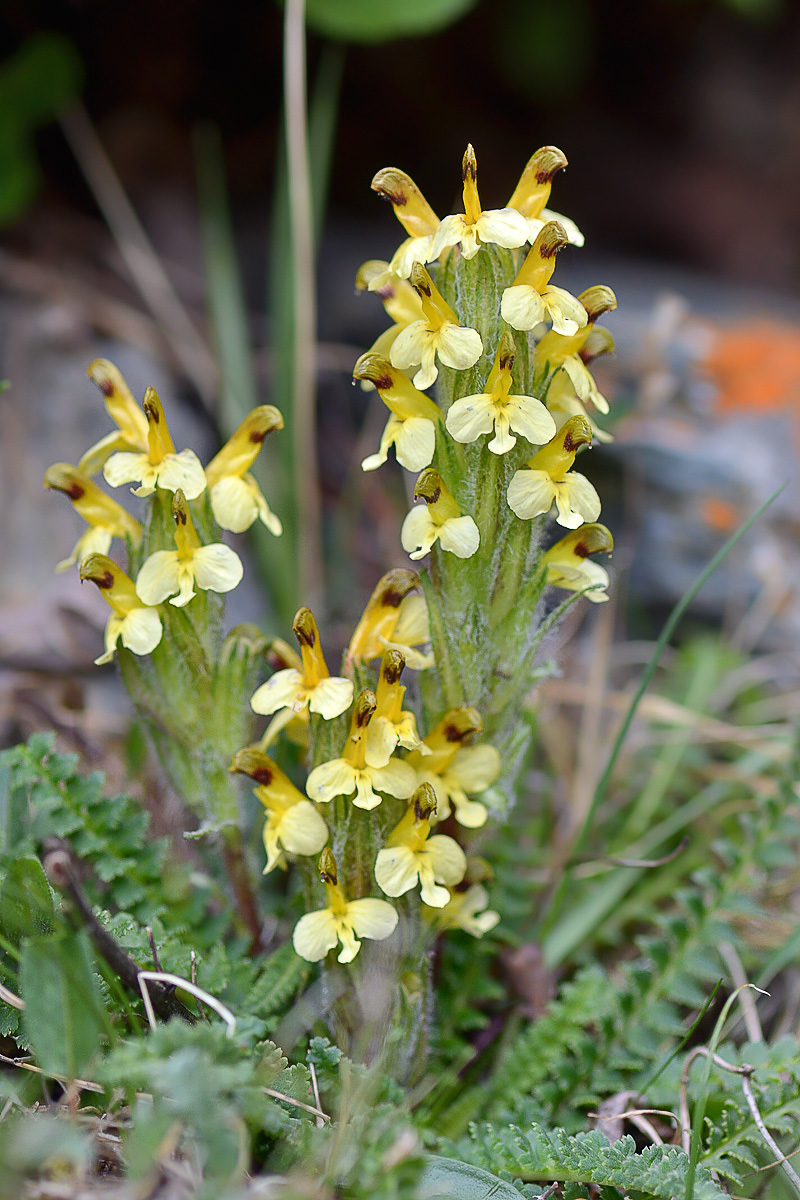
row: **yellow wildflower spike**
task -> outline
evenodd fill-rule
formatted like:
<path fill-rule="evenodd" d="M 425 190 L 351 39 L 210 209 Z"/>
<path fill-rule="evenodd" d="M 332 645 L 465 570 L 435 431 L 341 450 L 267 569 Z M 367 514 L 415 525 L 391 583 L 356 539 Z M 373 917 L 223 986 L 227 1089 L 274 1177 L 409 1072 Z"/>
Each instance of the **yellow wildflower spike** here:
<path fill-rule="evenodd" d="M 112 363 L 104 359 L 96 359 L 88 367 L 87 374 L 97 385 L 102 393 L 108 414 L 119 428 L 101 439 L 86 451 L 78 465 L 80 470 L 89 475 L 94 475 L 100 469 L 111 454 L 119 450 L 146 452 L 147 448 L 147 421 L 141 407 L 136 401 L 122 374 Z"/>
<path fill-rule="evenodd" d="M 178 487 L 173 498 L 174 539 L 177 548 L 173 551 L 159 550 L 149 556 L 137 575 L 136 589 L 141 599 L 147 604 L 158 604 L 171 597 L 170 603 L 178 607 L 184 607 L 195 595 L 194 587 L 224 594 L 236 587 L 243 577 L 243 566 L 237 554 L 229 547 L 221 543 L 201 544 L 193 523 L 183 491 Z"/>
<path fill-rule="evenodd" d="M 353 371 L 354 379 L 368 381 L 376 388 L 391 414 L 383 432 L 378 453 L 369 456 L 362 461 L 362 469 L 366 471 L 374 470 L 386 461 L 389 449 L 393 444 L 398 462 L 409 471 L 420 471 L 431 462 L 435 449 L 436 427 L 441 417 L 437 405 L 423 393 L 418 391 L 402 373 L 394 368 L 389 360 L 380 355 L 369 353 L 358 358 Z"/>
<path fill-rule="evenodd" d="M 375 866 L 375 876 L 380 887 L 389 896 L 395 897 L 405 894 L 419 883 L 423 904 L 442 909 L 450 899 L 448 888 L 458 884 L 465 876 L 467 864 L 463 851 L 454 839 L 445 835 L 430 835 L 430 818 L 436 814 L 436 795 L 429 782 L 423 782 L 416 790 L 405 815 L 391 833 L 384 848 L 379 851 Z"/>
<path fill-rule="evenodd" d="M 403 653 L 397 650 L 388 650 L 384 656 L 381 665 L 376 694 L 377 707 L 367 729 L 365 753 L 366 763 L 371 766 L 381 766 L 387 762 L 398 745 L 410 750 L 421 748 L 426 750 L 418 734 L 413 712 L 403 709 L 403 700 L 406 689 L 400 682 L 406 659 Z"/>
<path fill-rule="evenodd" d="M 562 151 L 555 147 L 541 147 L 529 160 L 509 202 L 509 206 L 520 212 L 526 219 L 528 226 L 528 240 L 533 242 L 547 221 L 556 220 L 563 226 L 571 244 L 583 247 L 584 237 L 577 225 L 568 218 L 545 207 L 549 198 L 553 177 L 568 164 Z"/>
<path fill-rule="evenodd" d="M 479 531 L 472 517 L 467 515 L 461 515 L 461 510 L 439 473 L 433 468 L 427 468 L 418 478 L 414 493 L 414 500 L 422 499 L 425 503 L 412 508 L 405 518 L 401 531 L 401 544 L 412 559 L 419 559 L 429 552 L 434 543 L 438 540 L 442 548 L 461 558 L 469 558 L 477 551 L 480 540 Z"/>
<path fill-rule="evenodd" d="M 463 257 L 468 260 L 475 256 L 483 243 L 493 243 L 508 248 L 516 248 L 528 241 L 528 225 L 524 217 L 512 207 L 496 210 L 482 211 L 477 186 L 477 160 L 471 143 L 467 148 L 462 161 L 463 199 L 464 213 L 447 216 L 440 224 L 431 244 L 430 261 L 435 260 L 449 247 L 460 244 Z"/>
<path fill-rule="evenodd" d="M 189 500 L 196 499 L 206 488 L 205 474 L 199 460 L 192 450 L 186 449 L 177 454 L 169 431 L 161 402 L 154 388 L 148 386 L 142 404 L 148 422 L 147 451 L 138 453 L 124 451 L 113 454 L 104 465 L 103 472 L 107 482 L 114 488 L 128 482 L 139 482 L 140 486 L 132 490 L 135 495 L 142 497 L 150 496 L 159 487 L 174 492 L 179 488 Z"/>
<path fill-rule="evenodd" d="M 262 405 L 251 411 L 228 441 L 206 467 L 205 476 L 215 520 L 223 529 L 238 533 L 246 531 L 258 517 L 275 536 L 282 534 L 282 525 L 279 519 L 271 510 L 256 480 L 249 472 L 267 435 L 284 427 L 283 417 L 278 409 L 270 405 Z"/>
<path fill-rule="evenodd" d="M 415 768 L 419 780 L 429 783 L 435 793 L 439 818 L 445 819 L 454 807 L 457 822 L 467 827 L 476 828 L 484 824 L 488 815 L 485 805 L 468 797 L 485 792 L 500 775 L 501 765 L 500 757 L 495 747 L 483 744 L 471 746 L 464 745 L 482 730 L 482 720 L 477 710 L 470 706 L 461 706 L 448 712 L 422 742 L 429 752 L 425 757 L 419 748 L 408 755 L 408 762 Z"/>
<path fill-rule="evenodd" d="M 562 538 L 543 554 L 541 562 L 546 571 L 546 582 L 550 585 L 574 591 L 580 591 L 588 587 L 593 589 L 586 592 L 586 598 L 593 602 L 603 602 L 609 600 L 605 590 L 609 584 L 609 576 L 605 569 L 590 560 L 590 555 L 597 553 L 610 553 L 613 549 L 613 538 L 610 531 L 603 524 L 592 523 L 584 525 Z"/>
<path fill-rule="evenodd" d="M 231 771 L 246 774 L 258 784 L 253 793 L 268 811 L 262 834 L 268 862 L 262 873 L 267 874 L 283 862 L 283 852 L 305 856 L 318 853 L 329 839 L 327 826 L 311 803 L 293 784 L 273 760 L 256 747 L 246 747 L 235 754 L 230 767 Z"/>
<path fill-rule="evenodd" d="M 109 548 L 113 537 L 130 538 L 136 546 L 141 540 L 143 528 L 125 509 L 105 493 L 78 468 L 66 463 L 56 463 L 49 467 L 45 474 L 43 482 L 46 488 L 63 492 L 69 497 L 76 511 L 87 523 L 89 527 L 79 539 L 68 557 L 57 564 L 56 571 L 63 571 L 93 553 L 106 554 Z"/>
<path fill-rule="evenodd" d="M 512 371 L 515 358 L 515 344 L 512 336 L 507 330 L 501 337 L 494 365 L 487 380 L 484 393 L 462 397 L 453 403 L 447 412 L 446 428 L 456 441 L 466 443 L 474 441 L 482 435 L 494 432 L 494 437 L 488 444 L 488 449 L 497 455 L 507 453 L 516 445 L 517 439 L 511 433 L 512 429 L 532 443 L 540 444 L 549 440 L 556 431 L 555 423 L 545 407 L 537 398 L 521 395 L 511 395 Z"/>
<path fill-rule="evenodd" d="M 391 346 L 390 357 L 392 365 L 402 370 L 420 365 L 413 379 L 414 386 L 423 391 L 433 384 L 439 373 L 434 361 L 437 355 L 444 365 L 462 370 L 475 365 L 483 351 L 482 339 L 476 330 L 459 326 L 456 315 L 433 283 L 427 270 L 418 263 L 411 270 L 410 281 L 419 296 L 424 316 L 410 323 L 398 333 Z"/>
<path fill-rule="evenodd" d="M 592 431 L 590 423 L 585 416 L 578 414 L 569 419 L 550 442 L 528 461 L 527 467 L 516 472 L 509 486 L 507 496 L 509 505 L 520 519 L 530 519 L 549 512 L 554 502 L 557 509 L 557 522 L 567 528 L 576 528 L 586 521 L 596 521 L 601 509 L 600 499 L 592 484 L 582 475 L 571 470 L 580 446 L 592 444 Z"/>
<path fill-rule="evenodd" d="M 556 253 L 568 243 L 566 231 L 559 222 L 551 221 L 542 228 L 522 265 L 513 285 L 505 290 L 501 302 L 501 315 L 513 328 L 522 331 L 531 330 L 544 321 L 550 320 L 556 332 L 567 335 L 574 334 L 587 323 L 587 314 L 580 302 L 568 292 L 549 283 L 554 270 Z"/>
<path fill-rule="evenodd" d="M 377 584 L 354 631 L 345 656 L 345 671 L 350 671 L 355 660 L 370 661 L 391 648 L 401 650 L 410 669 L 423 669 L 434 664 L 432 655 L 419 652 L 416 647 L 430 643 L 430 637 L 427 610 L 424 599 L 420 594 L 421 582 L 418 575 L 410 569 L 398 568 L 386 573 Z"/>
<path fill-rule="evenodd" d="M 307 961 L 318 962 L 339 943 L 343 947 L 337 958 L 340 963 L 352 962 L 360 950 L 360 938 L 383 940 L 391 935 L 397 925 L 398 917 L 396 910 L 387 902 L 379 899 L 365 898 L 348 901 L 340 884 L 337 864 L 331 851 L 325 848 L 319 862 L 320 877 L 326 888 L 327 908 L 303 915 L 294 930 L 293 943 L 296 952 Z"/>
<path fill-rule="evenodd" d="M 327 803 L 339 796 L 349 796 L 355 792 L 353 802 L 356 807 L 371 810 L 381 803 L 380 791 L 406 800 L 416 788 L 416 773 L 406 762 L 390 757 L 391 751 L 378 765 L 369 765 L 366 758 L 368 728 L 377 708 L 377 697 L 367 688 L 358 695 L 354 704 L 349 734 L 341 757 L 325 762 L 311 771 L 306 783 L 306 790 L 310 798 L 320 803 Z"/>
<path fill-rule="evenodd" d="M 161 618 L 155 608 L 143 605 L 136 592 L 133 582 L 122 569 L 104 554 L 95 553 L 88 556 L 80 563 L 80 577 L 82 582 L 90 580 L 96 584 L 112 612 L 106 625 L 104 636 L 105 652 L 94 661 L 98 665 L 111 661 L 119 640 L 124 646 L 139 656 L 150 654 L 160 642 L 163 630 Z"/>
<path fill-rule="evenodd" d="M 330 676 L 321 648 L 318 629 L 312 613 L 308 608 L 301 608 L 294 617 L 293 630 L 300 645 L 302 665 L 279 670 L 255 692 L 251 700 L 251 707 L 258 713 L 268 715 L 285 708 L 297 714 L 306 709 L 319 714 L 327 721 L 337 717 L 349 707 L 353 696 L 353 683 L 348 679 Z"/>
<path fill-rule="evenodd" d="M 394 168 L 387 168 L 377 173 L 372 181 L 371 187 L 378 195 L 392 203 L 395 214 L 409 236 L 400 246 L 385 269 L 369 283 L 370 290 L 378 290 L 393 278 L 407 279 L 414 264 L 426 262 L 430 256 L 431 244 L 439 222 L 438 218 L 415 183 L 407 174 Z"/>

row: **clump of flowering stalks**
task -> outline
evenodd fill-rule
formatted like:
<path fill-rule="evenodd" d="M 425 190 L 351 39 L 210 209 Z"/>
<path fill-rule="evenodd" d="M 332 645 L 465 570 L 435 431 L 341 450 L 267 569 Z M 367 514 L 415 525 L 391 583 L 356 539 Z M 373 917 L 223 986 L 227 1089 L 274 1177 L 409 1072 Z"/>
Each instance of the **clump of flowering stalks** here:
<path fill-rule="evenodd" d="M 356 283 L 382 301 L 393 324 L 355 364 L 354 375 L 389 411 L 380 446 L 361 463 L 364 471 L 378 470 L 392 453 L 408 473 L 414 502 L 399 531 L 402 548 L 421 571 L 398 565 L 377 583 L 346 648 L 339 674 L 331 674 L 315 616 L 301 606 L 292 625 L 298 649 L 279 639 L 268 642 L 251 626 L 221 636 L 221 597 L 242 580 L 242 563 L 220 532 L 242 533 L 259 519 L 277 536 L 282 529 L 250 471 L 265 437 L 284 424 L 276 407 L 257 407 L 205 469 L 191 449 L 175 450 L 160 399 L 150 387 L 139 406 L 114 366 L 100 359 L 89 367 L 117 429 L 88 450 L 77 466 L 55 464 L 44 483 L 65 493 L 89 526 L 66 561 L 98 586 L 110 609 L 101 663 L 117 655 L 124 680 L 148 726 L 172 783 L 203 820 L 200 832 L 220 838 L 238 907 L 258 949 L 259 895 L 245 853 L 236 774 L 248 776 L 264 812 L 265 873 L 294 864 L 306 910 L 294 926 L 293 947 L 309 962 L 320 962 L 332 982 L 331 1021 L 349 1052 L 371 1053 L 385 1028 L 400 1030 L 394 1069 L 410 1076 L 422 1062 L 430 1004 L 429 957 L 433 936 L 454 926 L 480 937 L 500 920 L 468 855 L 473 831 L 509 815 L 531 731 L 520 715 L 536 676 L 536 653 L 544 633 L 575 599 L 605 600 L 608 575 L 592 556 L 612 551 L 611 533 L 599 522 L 601 498 L 575 463 L 602 433 L 594 420 L 609 409 L 589 369 L 593 357 L 614 348 L 610 335 L 595 323 L 617 304 L 610 288 L 593 285 L 576 297 L 552 282 L 559 250 L 584 242 L 574 223 L 546 208 L 554 176 L 567 164 L 562 151 L 546 146 L 531 157 L 506 208 L 484 210 L 478 195 L 476 156 L 470 145 L 462 159 L 463 211 L 439 220 L 413 180 L 395 168 L 379 171 L 371 187 L 391 204 L 407 235 L 390 262 L 365 262 Z M 92 480 L 100 470 L 112 489 L 127 484 L 146 504 L 140 523 Z M 125 570 L 108 554 L 114 538 L 125 546 Z M 259 738 L 252 729 L 253 712 L 269 719 Z M 295 748 L 281 759 L 282 740 Z"/>

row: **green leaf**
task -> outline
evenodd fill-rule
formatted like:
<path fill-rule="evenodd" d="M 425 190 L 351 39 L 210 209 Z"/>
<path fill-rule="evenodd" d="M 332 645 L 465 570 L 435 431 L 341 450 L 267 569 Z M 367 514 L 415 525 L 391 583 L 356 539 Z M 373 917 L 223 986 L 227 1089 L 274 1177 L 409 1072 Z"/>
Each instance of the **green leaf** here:
<path fill-rule="evenodd" d="M 87 934 L 70 932 L 48 937 L 32 937 L 23 943 L 20 967 L 20 990 L 25 1001 L 24 1026 L 40 1066 L 46 1073 L 69 1078 L 78 1078 L 98 1049 L 103 1026 L 100 997 L 93 971 Z"/>
<path fill-rule="evenodd" d="M 0 110 L 21 127 L 31 129 L 52 119 L 59 110 L 78 97 L 83 81 L 83 67 L 76 49 L 68 39 L 56 33 L 41 33 L 29 37 L 17 52 L 0 65 Z"/>
<path fill-rule="evenodd" d="M 308 25 L 317 32 L 341 41 L 373 43 L 402 37 L 420 36 L 434 33 L 459 19 L 475 5 L 476 0 L 308 0 L 306 14 Z"/>
<path fill-rule="evenodd" d="M 55 913 L 51 891 L 39 859 L 33 855 L 21 857 L 11 864 L 0 887 L 0 927 L 11 942 L 17 945 L 23 937 L 39 934 L 47 934 L 53 931 Z"/>
<path fill-rule="evenodd" d="M 520 1192 L 511 1185 L 482 1169 L 460 1161 L 431 1155 L 426 1161 L 419 1184 L 417 1194 L 418 1200 L 427 1200 L 435 1197 L 444 1200 L 510 1200 L 519 1200 Z"/>

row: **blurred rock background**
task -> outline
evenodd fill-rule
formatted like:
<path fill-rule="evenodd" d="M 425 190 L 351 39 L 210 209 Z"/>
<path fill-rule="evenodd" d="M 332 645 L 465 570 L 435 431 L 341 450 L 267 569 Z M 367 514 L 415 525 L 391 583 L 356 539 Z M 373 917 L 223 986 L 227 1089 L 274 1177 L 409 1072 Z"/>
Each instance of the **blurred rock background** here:
<path fill-rule="evenodd" d="M 615 530 L 618 628 L 645 639 L 730 532 L 783 481 L 790 485 L 704 590 L 693 611 L 694 626 L 722 627 L 742 649 L 777 650 L 785 671 L 797 673 L 800 483 L 800 6 L 775 0 L 451 0 L 444 8 L 457 19 L 423 35 L 359 42 L 327 37 L 332 13 L 358 9 L 357 0 L 315 0 L 309 6 L 309 75 L 319 138 L 312 153 L 320 184 L 318 401 L 329 627 L 341 643 L 380 571 L 403 560 L 397 536 L 405 502 L 401 475 L 388 466 L 380 484 L 357 467 L 379 436 L 383 416 L 350 381 L 351 362 L 386 324 L 380 305 L 354 292 L 353 277 L 362 259 L 391 255 L 402 230 L 368 188 L 375 170 L 393 164 L 411 173 L 441 216 L 460 196 L 460 156 L 470 140 L 478 155 L 482 199 L 487 207 L 504 204 L 528 156 L 544 142 L 562 146 L 572 164 L 554 183 L 552 206 L 574 218 L 586 233 L 586 248 L 561 255 L 557 282 L 574 290 L 602 281 L 616 288 L 620 309 L 604 320 L 617 339 L 617 355 L 597 365 L 612 406 L 613 445 L 596 449 L 586 468 L 602 489 L 605 519 Z M 201 0 L 75 0 L 65 3 L 7 0 L 0 19 L 0 352 L 8 389 L 0 395 L 0 735 L 3 742 L 53 723 L 90 755 L 108 732 L 124 732 L 127 712 L 112 673 L 92 667 L 106 613 L 100 597 L 52 570 L 82 528 L 65 499 L 40 488 L 45 467 L 57 458 L 74 461 L 107 424 L 85 366 L 99 354 L 119 363 L 137 395 L 154 382 L 168 405 L 177 441 L 209 456 L 230 418 L 220 375 L 207 221 L 221 167 L 241 273 L 256 401 L 285 406 L 278 335 L 289 286 L 281 277 L 282 9 L 271 1 L 234 8 Z M 92 168 L 102 173 L 105 154 L 179 300 L 166 316 L 148 304 L 98 206 Z M 234 619 L 259 619 L 270 632 L 286 634 L 256 546 Z M 417 5 L 375 1 L 373 11 L 413 10 Z"/>

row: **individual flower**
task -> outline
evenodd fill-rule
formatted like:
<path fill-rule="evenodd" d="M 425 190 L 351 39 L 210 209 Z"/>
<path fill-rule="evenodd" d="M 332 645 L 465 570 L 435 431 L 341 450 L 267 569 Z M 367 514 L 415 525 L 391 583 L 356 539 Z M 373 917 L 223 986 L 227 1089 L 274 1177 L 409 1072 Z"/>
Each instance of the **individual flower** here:
<path fill-rule="evenodd" d="M 405 656 L 399 650 L 390 650 L 383 656 L 376 692 L 377 706 L 367 728 L 365 758 L 368 766 L 379 766 L 387 762 L 398 746 L 411 750 L 424 747 L 417 731 L 414 713 L 403 709 L 403 700 L 406 689 L 400 682 L 405 663 Z"/>
<path fill-rule="evenodd" d="M 562 538 L 543 554 L 541 563 L 546 571 L 546 583 L 566 590 L 579 591 L 589 588 L 585 593 L 587 599 L 595 603 L 607 601 L 608 597 L 605 591 L 609 584 L 609 577 L 607 571 L 588 557 L 595 553 L 610 553 L 613 549 L 613 538 L 609 530 L 601 524 L 590 523 L 584 525 Z"/>
<path fill-rule="evenodd" d="M 88 367 L 87 374 L 98 386 L 103 395 L 107 412 L 117 426 L 116 430 L 102 438 L 85 452 L 78 465 L 80 470 L 88 475 L 96 474 L 114 451 L 131 451 L 146 452 L 148 444 L 148 423 L 141 406 L 135 399 L 123 376 L 112 363 L 104 359 L 96 359 Z"/>
<path fill-rule="evenodd" d="M 421 583 L 417 573 L 407 568 L 397 568 L 384 575 L 377 584 L 354 631 L 345 656 L 345 670 L 349 671 L 355 661 L 369 662 L 389 649 L 401 650 L 408 669 L 423 669 L 433 665 L 433 655 L 415 648 L 431 644 L 426 602 L 420 593 Z"/>
<path fill-rule="evenodd" d="M 423 318 L 413 321 L 400 331 L 393 342 L 389 356 L 393 366 L 402 370 L 419 365 L 420 369 L 414 374 L 413 385 L 423 391 L 431 386 L 439 375 L 435 361 L 436 355 L 445 366 L 462 370 L 473 366 L 484 350 L 480 334 L 474 329 L 461 327 L 455 314 L 433 283 L 426 269 L 418 263 L 411 270 L 410 281 L 419 296 L 423 311 Z"/>
<path fill-rule="evenodd" d="M 89 527 L 78 540 L 69 556 L 57 564 L 56 571 L 62 571 L 94 553 L 105 554 L 109 549 L 113 537 L 128 538 L 136 545 L 140 543 L 142 535 L 142 526 L 120 505 L 105 493 L 78 468 L 66 463 L 55 463 L 47 469 L 43 482 L 45 487 L 65 493 L 70 499 L 76 511 L 87 523 Z"/>
<path fill-rule="evenodd" d="M 442 908 L 450 901 L 449 887 L 453 887 L 463 879 L 467 866 L 464 852 L 454 839 L 445 835 L 431 835 L 430 818 L 436 815 L 436 797 L 430 783 L 423 782 L 417 789 L 405 814 L 389 836 L 385 847 L 378 852 L 375 867 L 375 877 L 382 890 L 391 897 L 397 897 L 411 890 L 419 883 L 422 901 L 431 907 Z"/>
<path fill-rule="evenodd" d="M 581 416 L 589 422 L 594 442 L 607 443 L 614 441 L 613 435 L 599 427 L 584 403 L 577 395 L 571 380 L 564 371 L 557 371 L 551 379 L 545 399 L 548 410 L 553 417 L 559 430 L 571 417 Z M 595 333 L 607 334 L 608 340 L 613 341 L 607 331 L 597 329 Z"/>
<path fill-rule="evenodd" d="M 341 963 L 351 962 L 359 952 L 361 944 L 358 938 L 381 940 L 388 938 L 396 927 L 398 919 L 396 910 L 387 902 L 379 899 L 365 898 L 348 901 L 339 882 L 337 866 L 333 854 L 326 848 L 321 855 L 319 866 L 321 878 L 326 888 L 327 908 L 304 915 L 295 927 L 292 942 L 298 955 L 310 962 L 318 962 L 340 942 L 342 947 L 337 959 Z"/>
<path fill-rule="evenodd" d="M 238 534 L 247 530 L 258 517 L 274 536 L 282 534 L 282 525 L 279 519 L 271 510 L 256 480 L 249 471 L 260 451 L 263 441 L 269 433 L 283 428 L 284 420 L 278 409 L 270 405 L 262 405 L 251 411 L 235 432 L 204 470 L 215 520 L 224 529 Z"/>
<path fill-rule="evenodd" d="M 387 356 L 400 333 L 409 325 L 425 318 L 419 294 L 407 280 L 390 273 L 386 262 L 382 260 L 369 260 L 361 265 L 356 276 L 356 291 L 372 291 L 379 296 L 386 312 L 393 324 L 379 336 L 367 352 Z M 372 390 L 373 385 L 367 380 L 361 380 L 361 387 L 365 390 Z M 378 278 L 383 281 L 378 285 Z"/>
<path fill-rule="evenodd" d="M 309 608 L 302 608 L 296 613 L 293 623 L 293 631 L 300 645 L 302 666 L 286 668 L 278 671 L 255 691 L 250 704 L 256 713 L 269 715 L 281 709 L 288 709 L 290 713 L 299 713 L 306 709 L 319 714 L 328 721 L 342 714 L 353 701 L 353 681 L 340 677 L 331 677 L 321 649 L 318 627 Z"/>
<path fill-rule="evenodd" d="M 478 939 L 496 926 L 500 920 L 500 914 L 488 907 L 489 900 L 487 891 L 481 883 L 475 883 L 463 891 L 456 890 L 452 893 L 449 902 L 435 914 L 436 924 L 441 928 L 460 928 Z"/>
<path fill-rule="evenodd" d="M 554 176 L 567 165 L 566 155 L 556 147 L 547 146 L 541 148 L 530 158 L 508 203 L 509 207 L 517 210 L 526 218 L 528 226 L 528 240 L 533 242 L 547 221 L 556 220 L 563 226 L 570 243 L 580 247 L 584 245 L 584 237 L 576 224 L 567 217 L 546 208 Z"/>
<path fill-rule="evenodd" d="M 136 655 L 143 656 L 151 653 L 161 641 L 163 631 L 161 618 L 156 608 L 144 605 L 136 592 L 133 581 L 109 558 L 103 554 L 95 553 L 83 559 L 80 565 L 80 577 L 82 582 L 88 579 L 95 583 L 112 612 L 107 622 L 104 635 L 105 652 L 94 661 L 98 665 L 111 661 L 119 641 Z"/>
<path fill-rule="evenodd" d="M 499 752 L 490 745 L 465 746 L 465 742 L 482 730 L 481 716 L 473 707 L 464 705 L 449 711 L 422 742 L 429 752 L 424 755 L 421 748 L 410 753 L 407 762 L 416 769 L 418 781 L 428 783 L 433 789 L 440 819 L 445 819 L 454 808 L 456 820 L 465 827 L 478 828 L 484 824 L 488 814 L 484 804 L 469 797 L 483 792 L 492 785 L 500 774 L 501 762 Z"/>
<path fill-rule="evenodd" d="M 175 524 L 174 540 L 177 548 L 173 551 L 159 550 L 150 555 L 140 570 L 136 582 L 137 593 L 146 604 L 158 604 L 171 597 L 170 603 L 177 607 L 184 607 L 195 595 L 195 587 L 220 593 L 226 593 L 236 587 L 243 577 L 243 566 L 237 554 L 229 547 L 220 543 L 202 545 L 195 529 L 183 491 L 179 487 L 174 493 L 172 510 Z"/>
<path fill-rule="evenodd" d="M 276 741 L 280 732 L 284 731 L 288 739 L 305 751 L 309 748 L 310 711 L 306 705 L 298 713 L 291 708 L 279 709 L 265 730 L 259 742 L 259 748 L 265 751 Z M 302 673 L 303 667 L 301 655 L 282 639 L 274 638 L 269 643 L 265 651 L 265 656 L 269 665 L 273 672 L 290 669 Z"/>
<path fill-rule="evenodd" d="M 474 441 L 480 436 L 494 431 L 495 436 L 488 444 L 488 449 L 496 454 L 504 454 L 513 448 L 517 439 L 512 435 L 511 430 L 535 444 L 541 444 L 549 440 L 556 431 L 555 423 L 545 407 L 538 399 L 522 395 L 511 395 L 512 373 L 516 350 L 512 335 L 507 331 L 501 337 L 494 365 L 487 379 L 483 393 L 460 398 L 451 405 L 446 416 L 446 428 L 456 441 L 466 443 Z"/>
<path fill-rule="evenodd" d="M 470 558 L 478 549 L 480 538 L 478 528 L 471 516 L 461 514 L 461 510 L 436 469 L 428 468 L 418 476 L 414 492 L 414 500 L 422 499 L 424 503 L 411 509 L 404 520 L 401 532 L 401 544 L 412 559 L 419 559 L 429 552 L 434 543 L 438 540 L 442 548 L 461 558 Z"/>
<path fill-rule="evenodd" d="M 501 303 L 501 315 L 515 330 L 528 331 L 545 321 L 550 320 L 555 331 L 567 335 L 575 333 L 587 323 L 587 314 L 580 302 L 564 289 L 549 284 L 555 265 L 555 256 L 568 242 L 566 231 L 557 221 L 551 221 L 541 230 L 521 267 L 513 284 L 503 292 Z"/>
<path fill-rule="evenodd" d="M 407 279 L 414 264 L 428 262 L 433 236 L 439 225 L 439 220 L 415 182 L 405 173 L 394 168 L 388 168 L 378 172 L 372 180 L 371 187 L 379 196 L 391 202 L 396 216 L 409 236 L 398 248 L 386 270 L 376 275 L 369 285 L 370 290 L 378 290 L 391 281 L 392 277 Z"/>
<path fill-rule="evenodd" d="M 432 242 L 429 261 L 437 259 L 446 248 L 460 244 L 463 257 L 468 260 L 476 256 L 482 243 L 493 243 L 506 248 L 516 248 L 528 241 L 528 223 L 521 214 L 512 207 L 485 211 L 481 209 L 477 185 L 477 162 L 473 147 L 469 143 L 462 161 L 462 173 L 464 213 L 447 216 L 439 225 Z"/>
<path fill-rule="evenodd" d="M 291 782 L 275 763 L 257 747 L 247 747 L 237 752 L 232 761 L 230 770 L 248 775 L 257 785 L 253 793 L 268 811 L 263 830 L 263 840 L 267 856 L 267 863 L 263 873 L 267 874 L 284 861 L 283 852 L 305 856 L 318 853 L 328 841 L 328 829 L 321 816 L 310 802 Z"/>
<path fill-rule="evenodd" d="M 590 358 L 613 348 L 613 340 L 608 332 L 601 328 L 595 329 L 595 323 L 600 315 L 617 307 L 616 296 L 611 289 L 601 284 L 585 290 L 577 297 L 587 313 L 587 324 L 571 336 L 566 336 L 551 330 L 537 343 L 534 355 L 535 370 L 543 372 L 558 370 L 567 376 L 578 398 L 584 403 L 591 403 L 599 412 L 608 413 L 608 403 L 599 391 L 593 377 L 587 368 L 584 356 L 587 346 Z"/>
<path fill-rule="evenodd" d="M 366 457 L 361 464 L 364 471 L 371 471 L 386 462 L 389 448 L 394 444 L 397 461 L 408 470 L 417 472 L 430 464 L 435 450 L 436 428 L 440 418 L 438 406 L 423 393 L 418 391 L 409 380 L 384 357 L 373 354 L 364 354 L 357 360 L 353 372 L 354 379 L 369 381 L 376 388 L 391 414 L 383 432 L 378 453 Z"/>
<path fill-rule="evenodd" d="M 577 415 L 570 418 L 547 445 L 541 448 L 529 461 L 526 468 L 516 472 L 509 485 L 507 496 L 509 505 L 520 519 L 530 519 L 549 512 L 554 502 L 557 508 L 557 522 L 567 528 L 576 528 L 586 521 L 595 521 L 601 510 L 600 498 L 592 484 L 582 475 L 571 470 L 580 446 L 592 444 L 592 430 L 586 416 Z"/>
<path fill-rule="evenodd" d="M 380 791 L 405 800 L 412 795 L 417 783 L 416 772 L 404 761 L 390 757 L 391 750 L 378 765 L 371 766 L 366 761 L 366 752 L 368 728 L 377 706 L 376 696 L 365 688 L 357 697 L 353 709 L 349 734 L 341 757 L 322 764 L 311 771 L 306 782 L 306 790 L 309 797 L 320 803 L 326 803 L 338 796 L 348 796 L 354 793 L 354 806 L 367 810 L 377 807 L 381 802 Z"/>
<path fill-rule="evenodd" d="M 154 388 L 148 386 L 142 404 L 147 420 L 147 450 L 138 452 L 121 451 L 113 454 L 105 463 L 102 474 L 113 488 L 128 482 L 139 482 L 140 486 L 132 490 L 135 495 L 142 497 L 150 496 L 158 487 L 174 492 L 180 488 L 188 500 L 194 499 L 205 490 L 206 480 L 202 465 L 194 452 L 189 449 L 176 453 L 159 397 Z"/>

